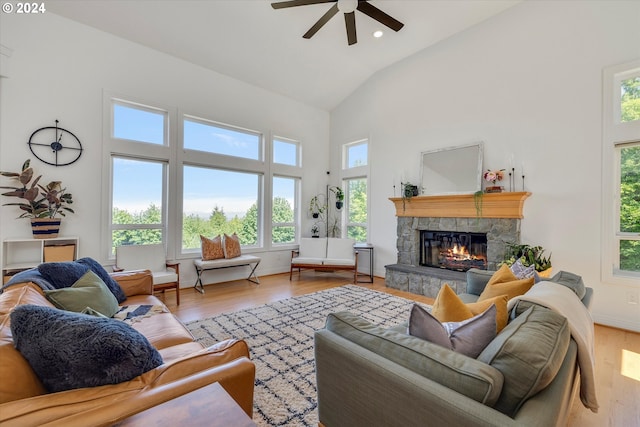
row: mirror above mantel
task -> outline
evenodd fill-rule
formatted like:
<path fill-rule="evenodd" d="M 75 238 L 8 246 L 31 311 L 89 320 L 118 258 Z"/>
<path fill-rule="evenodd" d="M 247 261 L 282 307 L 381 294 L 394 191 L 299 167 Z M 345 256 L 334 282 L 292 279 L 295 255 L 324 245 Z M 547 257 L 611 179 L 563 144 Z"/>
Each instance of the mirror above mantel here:
<path fill-rule="evenodd" d="M 469 144 L 421 152 L 421 194 L 426 195 L 441 195 L 472 194 L 482 189 L 483 153 L 483 142 Z"/>

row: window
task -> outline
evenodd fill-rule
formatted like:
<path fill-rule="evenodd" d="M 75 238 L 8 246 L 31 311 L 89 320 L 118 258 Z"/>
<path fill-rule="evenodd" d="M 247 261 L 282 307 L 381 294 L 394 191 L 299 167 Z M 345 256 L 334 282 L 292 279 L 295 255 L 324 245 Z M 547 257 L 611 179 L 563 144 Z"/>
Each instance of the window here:
<path fill-rule="evenodd" d="M 346 205 L 347 219 L 346 223 L 347 233 L 347 237 L 355 239 L 358 243 L 367 243 L 367 178 L 345 179 L 346 195 Z"/>
<path fill-rule="evenodd" d="M 344 168 L 349 169 L 357 167 L 366 166 L 368 163 L 368 141 L 364 140 L 348 144 L 345 147 L 345 153 Z"/>
<path fill-rule="evenodd" d="M 618 225 L 616 235 L 618 253 L 616 257 L 619 271 L 640 273 L 640 142 L 628 144 L 617 144 L 616 149 L 616 157 L 619 161 L 618 165 L 620 173 L 618 185 L 619 199 L 619 206 Z M 640 117 L 640 109 L 638 112 Z"/>
<path fill-rule="evenodd" d="M 295 212 L 297 187 L 298 180 L 293 178 L 281 177 L 275 176 L 273 179 L 272 220 L 272 243 L 276 245 L 295 242 L 296 236 L 296 229 Z"/>
<path fill-rule="evenodd" d="M 345 194 L 345 207 L 343 217 L 343 224 L 345 224 L 345 229 L 344 233 L 347 237 L 355 239 L 358 243 L 366 243 L 368 239 L 368 177 L 369 173 L 368 154 L 368 150 L 369 144 L 367 139 L 354 142 L 343 145 L 343 164 L 342 177 Z"/>
<path fill-rule="evenodd" d="M 296 141 L 285 140 L 282 138 L 273 138 L 273 162 L 276 164 L 295 166 L 299 166 L 299 145 Z"/>
<path fill-rule="evenodd" d="M 166 144 L 167 115 L 166 112 L 148 107 L 121 102 L 113 102 L 113 130 L 112 134 L 114 138 L 162 145 Z"/>
<path fill-rule="evenodd" d="M 256 246 L 258 242 L 258 192 L 261 178 L 258 174 L 232 171 L 203 167 L 197 167 L 185 165 L 183 181 L 183 217 L 182 250 L 200 249 L 200 234 L 211 238 L 224 233 L 231 235 L 236 232 L 243 246 Z"/>
<path fill-rule="evenodd" d="M 183 122 L 184 128 L 184 148 L 186 149 L 202 151 L 229 156 L 258 160 L 261 158 L 261 137 L 260 133 L 233 127 L 192 117 L 185 117 Z"/>
<path fill-rule="evenodd" d="M 299 141 L 274 136 L 267 144 L 261 132 L 188 115 L 179 115 L 176 108 L 152 106 L 143 101 L 126 99 L 104 92 L 103 151 L 105 177 L 103 181 L 104 204 L 111 207 L 103 233 L 106 259 L 113 259 L 116 246 L 127 244 L 163 243 L 166 247 L 168 259 L 189 258 L 200 251 L 200 234 L 211 238 L 221 234 L 237 234 L 244 250 L 250 251 L 294 244 L 300 234 L 299 196 L 302 173 Z"/>
<path fill-rule="evenodd" d="M 603 233 L 602 278 L 604 282 L 625 285 L 640 285 L 640 60 L 631 63 L 605 69 L 603 76 L 604 95 L 603 122 Z"/>
<path fill-rule="evenodd" d="M 621 81 L 620 86 L 621 96 L 620 100 L 621 116 L 621 122 L 631 122 L 640 120 L 640 76 L 638 76 Z"/>
<path fill-rule="evenodd" d="M 115 248 L 122 245 L 162 243 L 165 228 L 164 211 L 164 185 L 166 173 L 166 165 L 162 163 L 113 156 L 112 161 L 112 173 L 113 181 L 111 227 L 112 254 L 115 253 Z"/>

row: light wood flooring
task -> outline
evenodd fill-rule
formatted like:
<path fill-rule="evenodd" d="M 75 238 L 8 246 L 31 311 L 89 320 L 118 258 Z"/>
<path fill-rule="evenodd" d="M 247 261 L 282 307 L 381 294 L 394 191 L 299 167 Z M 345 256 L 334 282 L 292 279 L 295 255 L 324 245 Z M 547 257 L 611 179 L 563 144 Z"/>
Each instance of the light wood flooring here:
<path fill-rule="evenodd" d="M 608 327 L 595 325 L 595 346 L 597 395 L 600 406 L 599 412 L 595 414 L 583 407 L 578 397 L 575 399 L 568 426 L 573 427 L 640 427 L 640 334 Z M 332 273 L 308 271 L 303 271 L 299 277 L 296 272 L 291 282 L 288 273 L 260 277 L 260 286 L 244 280 L 229 282 L 205 286 L 204 296 L 190 287 L 181 289 L 181 305 L 176 307 L 174 291 L 167 291 L 163 299 L 171 311 L 181 320 L 185 322 L 212 317 L 220 313 L 236 311 L 275 301 L 353 283 L 351 274 L 338 272 Z M 361 286 L 430 304 L 433 300 L 426 297 L 386 288 L 383 279 L 376 277 L 373 284 L 367 283 L 357 283 Z"/>

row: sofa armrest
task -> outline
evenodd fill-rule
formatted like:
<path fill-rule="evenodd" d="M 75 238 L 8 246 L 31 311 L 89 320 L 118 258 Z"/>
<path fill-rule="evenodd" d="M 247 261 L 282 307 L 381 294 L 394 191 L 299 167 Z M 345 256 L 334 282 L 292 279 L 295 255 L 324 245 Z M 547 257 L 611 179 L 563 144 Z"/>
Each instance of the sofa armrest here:
<path fill-rule="evenodd" d="M 117 384 L 52 393 L 11 402 L 0 405 L 0 424 L 5 427 L 31 425 L 64 426 L 70 427 L 91 425 L 96 426 L 108 426 L 137 413 L 215 382 L 219 382 L 249 416 L 252 416 L 255 366 L 248 358 L 248 349 L 245 341 L 227 340 L 196 353 L 160 366 L 129 381 Z"/>
<path fill-rule="evenodd" d="M 118 282 L 127 297 L 138 295 L 153 295 L 153 278 L 152 273 L 148 270 L 131 270 L 129 271 L 123 271 L 110 273 L 111 277 Z"/>

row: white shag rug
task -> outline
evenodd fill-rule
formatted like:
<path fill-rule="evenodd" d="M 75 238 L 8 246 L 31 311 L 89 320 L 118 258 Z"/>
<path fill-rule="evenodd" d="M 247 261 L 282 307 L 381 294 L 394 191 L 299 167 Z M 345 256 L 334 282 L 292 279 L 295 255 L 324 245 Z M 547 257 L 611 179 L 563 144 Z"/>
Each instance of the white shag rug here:
<path fill-rule="evenodd" d="M 260 426 L 293 426 L 318 427 L 313 332 L 324 327 L 327 315 L 334 312 L 347 311 L 357 314 L 377 325 L 388 327 L 407 321 L 413 301 L 354 285 L 343 286 L 283 300 L 249 309 L 220 315 L 213 318 L 191 322 L 186 325 L 198 341 L 207 346 L 228 338 L 242 339 L 247 341 L 256 370 L 254 397 L 254 422 Z"/>

